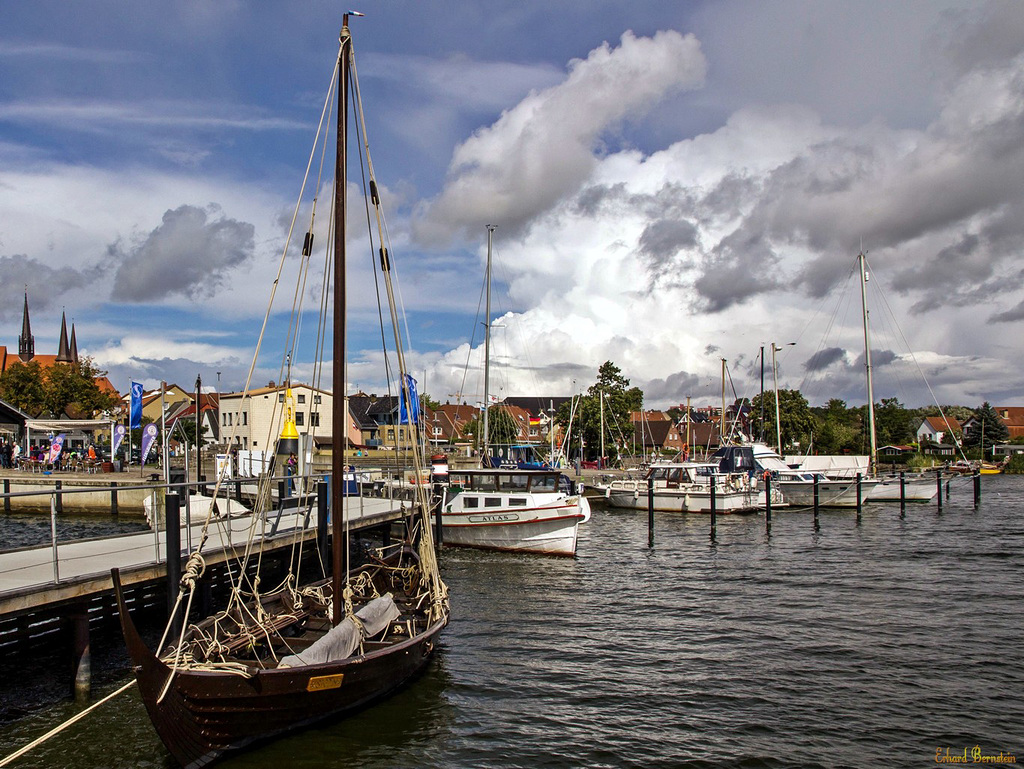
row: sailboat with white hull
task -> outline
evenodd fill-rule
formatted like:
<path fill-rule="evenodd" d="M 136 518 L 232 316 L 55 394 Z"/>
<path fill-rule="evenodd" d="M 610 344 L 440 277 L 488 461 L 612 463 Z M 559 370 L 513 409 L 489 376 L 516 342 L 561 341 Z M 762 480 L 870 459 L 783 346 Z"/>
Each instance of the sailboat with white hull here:
<path fill-rule="evenodd" d="M 227 609 L 189 625 L 187 613 L 203 580 L 202 542 L 189 558 L 172 621 L 184 607 L 185 621 L 180 635 L 166 633 L 157 653 L 142 641 L 128 612 L 116 570 L 113 574 L 123 630 L 143 701 L 158 734 L 176 761 L 186 767 L 202 767 L 232 752 L 322 720 L 359 710 L 395 691 L 418 673 L 430 658 L 449 617 L 447 589 L 440 577 L 429 522 L 425 489 L 420 491 L 416 509 L 405 521 L 405 537 L 394 546 L 382 547 L 366 565 L 348 570 L 343 556 L 347 540 L 344 483 L 331 484 L 333 574 L 301 584 L 291 570 L 283 585 L 265 593 L 245 569 L 259 561 L 246 549 L 247 561 L 240 564 Z M 334 389 L 345 393 L 346 148 L 350 87 L 358 125 L 363 126 L 348 20 L 344 15 L 337 70 L 338 116 L 334 217 Z M 339 480 L 345 471 L 345 397 L 334 397 L 332 474 Z M 389 298 L 392 294 L 387 250 L 379 249 Z M 397 326 L 395 339 L 400 371 L 404 371 L 403 347 Z M 371 198 L 380 223 L 379 201 L 371 166 Z M 404 394 L 408 398 L 406 378 L 402 376 Z"/>

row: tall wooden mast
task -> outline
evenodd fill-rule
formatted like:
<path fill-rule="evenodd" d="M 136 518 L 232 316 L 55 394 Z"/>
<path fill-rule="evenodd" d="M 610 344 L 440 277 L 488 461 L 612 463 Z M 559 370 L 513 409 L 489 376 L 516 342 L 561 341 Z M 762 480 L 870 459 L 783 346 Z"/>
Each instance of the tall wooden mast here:
<path fill-rule="evenodd" d="M 332 524 L 333 625 L 339 624 L 343 618 L 344 558 L 345 536 L 343 516 L 343 502 L 345 459 L 345 450 L 347 446 L 346 393 L 347 376 L 345 311 L 346 305 L 345 265 L 346 261 L 346 199 L 347 171 L 346 164 L 349 69 L 351 42 L 348 20 L 349 14 L 344 14 L 340 40 L 337 116 L 337 142 L 334 201 L 334 305 L 332 434 L 331 514 Z"/>

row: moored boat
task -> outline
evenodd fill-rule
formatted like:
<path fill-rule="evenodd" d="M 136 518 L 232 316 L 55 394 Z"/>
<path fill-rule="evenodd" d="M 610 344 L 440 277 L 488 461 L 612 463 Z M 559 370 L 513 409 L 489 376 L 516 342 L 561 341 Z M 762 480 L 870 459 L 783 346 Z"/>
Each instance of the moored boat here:
<path fill-rule="evenodd" d="M 648 495 L 652 495 L 654 509 L 658 511 L 675 512 L 707 513 L 711 511 L 713 493 L 716 513 L 750 512 L 762 507 L 764 494 L 755 476 L 745 473 L 722 473 L 717 462 L 684 462 L 680 463 L 660 463 L 652 466 L 643 479 L 615 479 L 594 487 L 605 496 L 609 506 L 624 509 L 649 509 Z M 782 498 L 776 498 L 776 504 L 781 504 Z"/>
<path fill-rule="evenodd" d="M 450 471 L 439 510 L 444 544 L 495 550 L 571 556 L 576 552 L 578 525 L 589 520 L 591 514 L 589 502 L 561 472 L 553 470 L 469 469 Z"/>

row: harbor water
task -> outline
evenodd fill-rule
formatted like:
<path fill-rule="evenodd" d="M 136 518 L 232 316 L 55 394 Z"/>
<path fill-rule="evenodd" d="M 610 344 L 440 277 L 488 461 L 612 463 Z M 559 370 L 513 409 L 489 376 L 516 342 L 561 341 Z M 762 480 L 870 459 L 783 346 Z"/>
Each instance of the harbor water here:
<path fill-rule="evenodd" d="M 908 505 L 904 519 L 897 504 L 866 506 L 859 524 L 853 510 L 822 511 L 817 529 L 810 512 L 775 511 L 769 535 L 763 516 L 719 516 L 713 542 L 707 515 L 657 514 L 654 547 L 648 548 L 647 514 L 595 508 L 592 520 L 581 528 L 577 559 L 564 559 L 445 549 L 440 562 L 451 592 L 452 622 L 428 671 L 400 694 L 356 716 L 291 736 L 224 762 L 224 767 L 695 767 L 843 767 L 928 766 L 948 757 L 1024 756 L 1024 476 L 984 477 L 981 507 L 974 510 L 971 479 L 955 480 L 941 513 L 933 503 Z M 133 689 L 12 765 L 30 767 L 172 767 Z M 67 702 L 32 709 L 0 727 L 0 755 L 5 755 L 77 712 L 82 706 Z M 97 698 L 128 679 L 113 661 L 96 682 Z"/>

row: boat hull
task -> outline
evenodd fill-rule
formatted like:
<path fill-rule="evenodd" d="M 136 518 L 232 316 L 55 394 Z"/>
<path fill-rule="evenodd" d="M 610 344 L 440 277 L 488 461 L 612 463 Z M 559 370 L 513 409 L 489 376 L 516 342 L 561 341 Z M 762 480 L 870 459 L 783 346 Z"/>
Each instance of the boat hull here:
<path fill-rule="evenodd" d="M 670 512 L 710 513 L 711 509 L 710 492 L 705 490 L 689 490 L 655 489 L 653 502 L 655 511 Z M 752 512 L 764 506 L 762 492 L 752 491 L 720 491 L 716 493 L 715 504 L 716 514 Z M 622 509 L 648 510 L 648 496 L 645 490 L 618 490 L 610 489 L 607 496 L 609 506 Z"/>
<path fill-rule="evenodd" d="M 858 502 L 857 484 L 855 480 L 828 480 L 818 482 L 818 507 L 839 507 L 852 508 L 857 506 Z M 783 481 L 776 482 L 786 503 L 792 508 L 805 508 L 814 506 L 814 483 L 807 481 Z M 862 479 L 860 497 L 861 503 L 866 503 L 877 484 L 874 480 Z"/>
<path fill-rule="evenodd" d="M 484 510 L 455 512 L 445 511 L 442 515 L 443 543 L 448 545 L 504 551 L 567 556 L 575 556 L 579 524 L 590 517 L 580 509 L 585 499 L 555 506 L 530 509 L 510 508 L 496 508 Z"/>
<path fill-rule="evenodd" d="M 915 478 L 905 479 L 902 499 L 906 501 L 919 502 L 928 502 L 935 498 L 938 492 L 938 486 L 934 478 Z M 867 495 L 868 501 L 873 502 L 885 501 L 889 502 L 901 500 L 901 492 L 899 477 L 882 479 Z"/>
<path fill-rule="evenodd" d="M 162 700 L 160 696 L 172 671 L 170 666 L 152 653 L 139 636 L 126 609 L 118 581 L 115 577 L 122 627 L 143 702 L 164 745 L 184 768 L 202 767 L 232 753 L 321 721 L 337 718 L 387 696 L 413 678 L 428 663 L 447 618 L 414 637 L 381 650 L 325 664 L 269 670 L 250 669 L 236 674 L 201 670 L 178 670 Z"/>

